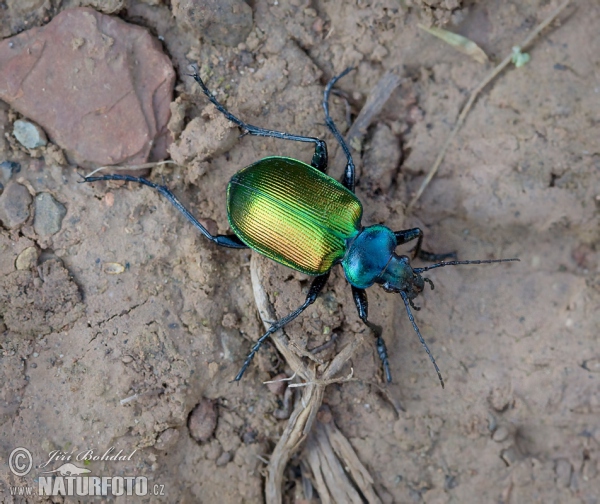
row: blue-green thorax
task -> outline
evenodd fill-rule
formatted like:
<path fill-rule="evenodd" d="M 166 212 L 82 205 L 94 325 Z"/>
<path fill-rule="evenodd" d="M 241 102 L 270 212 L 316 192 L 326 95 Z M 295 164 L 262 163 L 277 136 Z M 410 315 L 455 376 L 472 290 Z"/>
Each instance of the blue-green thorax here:
<path fill-rule="evenodd" d="M 395 234 L 387 227 L 380 225 L 375 225 L 362 229 L 357 236 L 348 242 L 346 253 L 341 262 L 347 279 L 352 286 L 362 289 L 366 289 L 375 283 L 381 284 L 385 290 L 396 292 L 404 291 L 409 299 L 413 299 L 423 290 L 424 284 L 423 278 L 413 270 L 407 256 L 398 256 L 395 252 L 397 241 Z"/>

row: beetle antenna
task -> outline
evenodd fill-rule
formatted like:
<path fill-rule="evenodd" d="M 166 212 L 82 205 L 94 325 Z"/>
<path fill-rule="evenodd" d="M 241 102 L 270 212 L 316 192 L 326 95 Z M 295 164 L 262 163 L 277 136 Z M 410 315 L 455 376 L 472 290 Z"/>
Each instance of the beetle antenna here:
<path fill-rule="evenodd" d="M 443 379 L 439 368 L 435 360 L 422 336 L 410 309 L 410 301 L 407 295 L 404 291 L 400 291 L 400 294 L 404 302 L 409 319 L 411 322 L 414 329 L 418 336 L 421 343 L 429 357 L 438 375 L 442 388 L 445 388 L 444 380 Z"/>
<path fill-rule="evenodd" d="M 446 266 L 462 265 L 469 264 L 484 264 L 506 262 L 517 262 L 521 260 L 518 258 L 512 258 L 508 259 L 484 260 L 476 260 L 454 261 L 442 262 L 425 267 L 419 268 L 413 268 L 413 271 L 418 274 L 420 274 L 426 271 Z"/>

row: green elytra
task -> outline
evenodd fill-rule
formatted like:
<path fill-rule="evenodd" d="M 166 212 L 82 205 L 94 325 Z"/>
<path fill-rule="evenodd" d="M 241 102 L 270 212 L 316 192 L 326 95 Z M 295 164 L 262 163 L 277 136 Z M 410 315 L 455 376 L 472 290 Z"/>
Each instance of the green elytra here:
<path fill-rule="evenodd" d="M 462 264 L 475 264 L 516 261 L 512 259 L 440 262 L 425 268 L 411 268 L 409 256 L 395 254 L 398 246 L 416 239 L 417 243 L 411 256 L 431 261 L 442 261 L 456 254 L 432 254 L 421 249 L 423 234 L 421 229 L 415 228 L 395 232 L 383 225 L 361 226 L 362 206 L 355 194 L 355 168 L 349 148 L 329 114 L 329 96 L 335 83 L 353 69 L 349 68 L 329 81 L 324 91 L 323 106 L 327 125 L 346 155 L 347 163 L 340 183 L 327 175 L 327 145 L 321 139 L 265 129 L 245 123 L 229 112 L 210 92 L 196 70 L 192 76 L 200 86 L 204 94 L 225 117 L 236 124 L 247 134 L 315 144 L 315 149 L 310 165 L 292 158 L 273 156 L 262 159 L 236 173 L 229 182 L 227 189 L 227 214 L 234 235 L 212 235 L 181 203 L 167 187 L 142 178 L 119 174 L 84 177 L 84 181 L 121 180 L 144 184 L 163 194 L 201 233 L 215 244 L 231 248 L 250 248 L 281 264 L 315 277 L 303 304 L 287 316 L 273 324 L 253 346 L 234 380 L 239 381 L 262 344 L 268 337 L 294 319 L 313 303 L 327 282 L 332 266 L 340 264 L 350 285 L 359 317 L 372 330 L 387 382 L 392 381 L 387 350 L 379 327 L 369 321 L 366 289 L 376 283 L 389 292 L 400 293 L 409 318 L 438 375 L 443 388 L 444 382 L 439 369 L 416 324 L 410 308 L 418 309 L 412 302 L 423 290 L 426 282 L 433 288 L 433 283 L 420 273 L 439 267 Z"/>

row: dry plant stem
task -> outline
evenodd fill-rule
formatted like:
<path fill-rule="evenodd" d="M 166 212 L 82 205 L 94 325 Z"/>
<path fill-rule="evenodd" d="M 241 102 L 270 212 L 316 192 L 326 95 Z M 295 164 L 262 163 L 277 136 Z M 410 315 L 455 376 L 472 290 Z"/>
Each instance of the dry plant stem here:
<path fill-rule="evenodd" d="M 370 503 L 379 501 L 372 488 L 374 481 L 371 475 L 364 466 L 357 456 L 351 444 L 341 431 L 340 431 L 333 421 L 323 424 L 324 430 L 334 451 L 347 468 L 354 481 Z"/>
<path fill-rule="evenodd" d="M 360 495 L 350 482 L 339 460 L 336 456 L 331 445 L 330 441 L 323 424 L 317 422 L 315 429 L 307 442 L 307 454 L 311 468 L 315 477 L 318 492 L 323 502 L 362 504 L 362 500 Z"/>
<path fill-rule="evenodd" d="M 337 428 L 329 411 L 325 407 L 319 416 L 319 420 L 316 424 L 306 443 L 305 456 L 314 477 L 314 483 L 322 502 L 364 502 L 354 488 L 358 488 L 368 503 L 375 504 L 381 502 L 373 487 L 374 481 L 368 471 L 358 458 L 353 448 L 341 431 Z"/>
<path fill-rule="evenodd" d="M 121 170 L 138 170 L 150 168 L 165 164 L 177 164 L 171 160 L 164 160 L 166 161 L 154 162 L 146 163 L 138 165 L 110 165 L 102 166 L 97 168 L 84 177 L 90 177 L 100 171 L 104 169 L 109 168 L 116 171 Z"/>
<path fill-rule="evenodd" d="M 296 374 L 308 384 L 302 390 L 301 400 L 296 404 L 287 425 L 272 454 L 267 469 L 267 475 L 265 485 L 265 500 L 269 504 L 282 502 L 282 494 L 283 472 L 290 458 L 306 438 L 314 422 L 317 413 L 322 403 L 325 387 L 343 367 L 363 341 L 362 334 L 353 339 L 330 363 L 321 376 L 317 376 L 316 366 L 312 363 L 307 366 L 295 352 L 295 347 L 291 345 L 288 338 L 283 331 L 279 331 L 273 336 L 273 341 L 279 351 Z M 274 310 L 269 301 L 261 281 L 264 259 L 254 254 L 251 260 L 251 279 L 256 302 L 262 321 L 271 321 L 277 318 Z"/>
<path fill-rule="evenodd" d="M 421 185 L 407 207 L 407 214 L 411 210 L 437 172 L 448 148 L 453 141 L 480 92 L 500 73 L 511 63 L 513 55 L 512 50 L 511 53 L 488 74 L 483 80 L 472 92 L 467 102 L 463 108 L 450 134 L 444 143 L 435 161 Z M 532 31 L 529 36 L 520 43 L 518 47 L 522 49 L 526 48 L 539 34 L 544 29 L 567 7 L 571 0 L 566 0 Z"/>

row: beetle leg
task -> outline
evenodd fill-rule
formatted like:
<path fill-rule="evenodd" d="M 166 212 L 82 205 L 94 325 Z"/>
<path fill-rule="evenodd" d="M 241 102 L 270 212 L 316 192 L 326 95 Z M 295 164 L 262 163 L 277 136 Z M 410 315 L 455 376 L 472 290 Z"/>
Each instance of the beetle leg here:
<path fill-rule="evenodd" d="M 234 380 L 239 381 L 249 366 L 256 353 L 267 338 L 272 334 L 286 325 L 297 317 L 309 306 L 315 301 L 318 295 L 324 287 L 328 280 L 330 272 L 316 277 L 313 281 L 309 289 L 305 302 L 297 309 L 282 319 L 274 323 L 260 339 L 255 343 Z"/>
<path fill-rule="evenodd" d="M 425 261 L 435 262 L 442 261 L 446 259 L 456 259 L 456 254 L 455 252 L 440 254 L 435 254 L 421 249 L 424 234 L 420 228 L 412 228 L 407 230 L 398 231 L 394 233 L 397 241 L 397 245 L 401 245 L 409 242 L 417 238 L 417 244 L 411 252 L 412 259 L 418 256 L 421 259 Z"/>
<path fill-rule="evenodd" d="M 404 302 L 409 319 L 414 329 L 418 336 L 419 340 L 429 357 L 438 375 L 442 388 L 446 387 L 445 386 L 440 370 L 434 358 L 422 336 L 418 327 L 410 310 L 410 301 L 406 293 L 400 290 L 400 294 Z"/>
<path fill-rule="evenodd" d="M 196 71 L 191 75 L 200 86 L 203 92 L 215 107 L 230 121 L 234 123 L 248 134 L 263 137 L 269 137 L 286 140 L 311 143 L 315 143 L 315 150 L 311 162 L 311 166 L 325 173 L 327 168 L 328 161 L 327 148 L 326 144 L 323 140 L 313 137 L 289 134 L 289 133 L 266 129 L 249 124 L 241 120 L 227 110 L 214 96 L 207 87 L 200 77 L 198 72 Z"/>
<path fill-rule="evenodd" d="M 381 327 L 368 321 L 368 302 L 366 290 L 357 288 L 352 285 L 352 290 L 353 298 L 355 302 L 359 317 L 371 330 L 376 338 L 376 344 L 377 352 L 382 363 L 387 382 L 391 384 L 392 380 L 391 373 L 389 367 L 388 355 L 384 340 L 381 335 L 383 331 Z"/>
<path fill-rule="evenodd" d="M 156 184 L 146 179 L 139 177 L 134 177 L 129 175 L 113 174 L 111 175 L 84 177 L 83 182 L 89 182 L 115 180 L 133 182 L 139 183 L 155 189 L 169 200 L 204 236 L 217 245 L 232 248 L 240 249 L 249 248 L 235 235 L 212 235 L 184 206 L 166 186 Z"/>
<path fill-rule="evenodd" d="M 330 115 L 329 108 L 329 97 L 332 89 L 336 82 L 355 68 L 349 67 L 340 74 L 332 78 L 327 85 L 324 92 L 323 103 L 323 107 L 325 114 L 326 123 L 332 133 L 342 148 L 347 158 L 347 164 L 341 180 L 341 183 L 352 192 L 355 193 L 355 166 L 349 149 L 343 137 L 336 126 Z"/>

